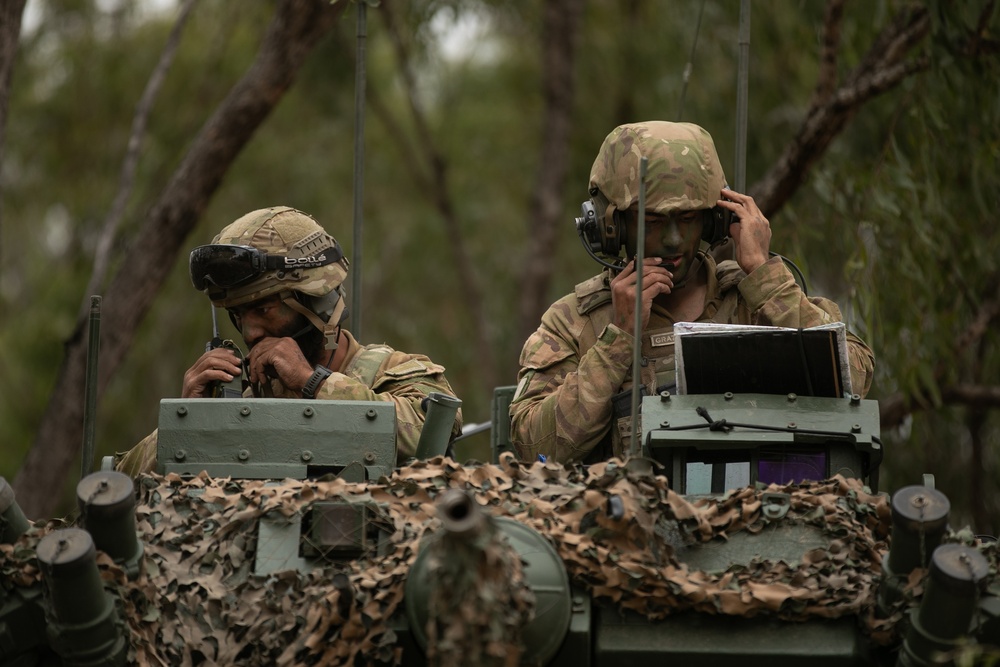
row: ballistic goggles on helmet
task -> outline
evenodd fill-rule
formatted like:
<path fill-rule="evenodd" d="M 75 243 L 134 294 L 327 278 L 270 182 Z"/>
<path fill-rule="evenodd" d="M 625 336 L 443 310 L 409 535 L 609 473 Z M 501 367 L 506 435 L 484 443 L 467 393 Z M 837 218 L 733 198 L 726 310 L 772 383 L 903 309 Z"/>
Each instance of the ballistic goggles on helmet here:
<path fill-rule="evenodd" d="M 287 271 L 325 266 L 340 261 L 344 255 L 339 243 L 334 242 L 334 246 L 323 250 L 317 255 L 294 258 L 282 255 L 271 254 L 251 246 L 227 244 L 214 244 L 199 246 L 191 251 L 189 264 L 191 279 L 194 287 L 200 291 L 213 287 L 224 289 L 236 287 L 251 281 L 268 271 L 280 270 Z"/>

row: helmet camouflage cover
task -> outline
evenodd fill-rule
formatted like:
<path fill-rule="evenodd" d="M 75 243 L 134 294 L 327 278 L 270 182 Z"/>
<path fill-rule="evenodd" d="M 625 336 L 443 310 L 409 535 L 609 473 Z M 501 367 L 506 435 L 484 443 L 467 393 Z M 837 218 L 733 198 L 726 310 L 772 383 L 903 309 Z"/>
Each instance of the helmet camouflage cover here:
<path fill-rule="evenodd" d="M 317 256 L 336 247 L 336 241 L 310 215 L 289 207 L 281 206 L 251 211 L 224 228 L 213 240 L 213 244 L 248 245 L 268 253 L 293 258 Z M 322 297 L 339 288 L 346 278 L 349 264 L 345 257 L 338 261 L 320 267 L 268 270 L 248 283 L 223 290 L 213 286 L 206 291 L 215 306 L 225 308 L 242 305 L 271 295 L 290 290 L 315 297 Z"/>
<path fill-rule="evenodd" d="M 594 196 L 596 189 L 608 200 L 604 220 L 610 220 L 615 211 L 624 211 L 638 203 L 640 157 L 647 156 L 646 212 L 667 214 L 677 211 L 708 209 L 715 206 L 725 182 L 725 177 L 711 134 L 696 124 L 661 121 L 647 121 L 618 126 L 606 137 L 592 166 L 589 188 Z"/>

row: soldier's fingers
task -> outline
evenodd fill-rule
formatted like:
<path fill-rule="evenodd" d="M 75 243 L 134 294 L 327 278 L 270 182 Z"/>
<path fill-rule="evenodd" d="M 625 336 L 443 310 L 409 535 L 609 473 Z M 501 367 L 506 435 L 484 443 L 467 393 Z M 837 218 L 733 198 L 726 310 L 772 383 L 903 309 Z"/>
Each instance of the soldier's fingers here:
<path fill-rule="evenodd" d="M 635 265 L 634 259 L 625 265 L 625 267 L 612 279 L 612 283 L 626 279 L 634 273 Z"/>
<path fill-rule="evenodd" d="M 235 369 L 239 367 L 239 360 L 235 353 L 231 350 L 220 348 L 216 348 L 205 353 L 195 365 L 200 368 L 231 369 Z"/>
<path fill-rule="evenodd" d="M 672 274 L 667 266 L 659 265 L 655 266 L 648 266 L 643 269 L 643 281 L 645 282 L 651 280 L 659 280 L 669 278 Z"/>
<path fill-rule="evenodd" d="M 672 286 L 673 282 L 673 275 L 668 271 L 664 269 L 662 270 L 650 270 L 643 273 L 643 288 L 644 290 L 649 286 L 656 284 L 667 284 Z"/>
<path fill-rule="evenodd" d="M 251 382 L 261 382 L 264 378 L 264 367 L 265 361 L 269 355 L 266 348 L 261 348 L 261 343 L 258 343 L 253 349 L 249 358 L 248 368 Z"/>

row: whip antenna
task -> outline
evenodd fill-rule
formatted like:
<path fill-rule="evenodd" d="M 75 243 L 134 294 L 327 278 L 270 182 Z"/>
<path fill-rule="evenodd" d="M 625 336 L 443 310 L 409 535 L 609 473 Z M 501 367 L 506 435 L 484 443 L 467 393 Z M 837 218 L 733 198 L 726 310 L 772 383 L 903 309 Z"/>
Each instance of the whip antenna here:
<path fill-rule="evenodd" d="M 748 101 L 748 81 L 750 30 L 750 0 L 741 0 L 739 31 L 739 59 L 738 63 L 736 148 L 735 155 L 735 191 L 742 193 L 746 193 L 746 156 Z"/>
<path fill-rule="evenodd" d="M 633 357 L 632 369 L 631 418 L 631 438 L 629 452 L 630 457 L 639 457 L 641 453 L 638 431 L 639 423 L 639 410 L 642 386 L 641 379 L 642 315 L 642 287 L 645 235 L 645 209 L 647 157 L 642 156 L 639 163 L 639 173 L 637 251 L 635 261 L 636 284 Z"/>
<path fill-rule="evenodd" d="M 81 465 L 81 479 L 93 471 L 93 460 L 95 444 L 96 400 L 97 394 L 99 359 L 101 307 L 101 296 L 92 294 L 89 319 L 88 350 L 84 401 L 85 405 L 83 420 L 83 441 Z"/>
<path fill-rule="evenodd" d="M 354 263 L 351 286 L 351 306 L 354 317 L 351 328 L 358 339 L 362 339 L 362 300 L 361 295 L 362 279 L 363 240 L 362 229 L 363 225 L 364 159 L 364 136 L 366 67 L 365 58 L 366 34 L 366 15 L 367 3 L 362 0 L 356 3 L 357 11 L 355 93 L 354 177 L 353 210 L 353 251 L 351 259 Z"/>
<path fill-rule="evenodd" d="M 703 12 L 706 0 L 702 0 L 700 5 L 694 33 L 694 37 L 688 61 L 685 65 L 682 75 L 682 86 L 677 117 L 677 121 L 683 120 L 684 105 L 686 92 L 693 66 L 693 62 L 697 44 Z"/>

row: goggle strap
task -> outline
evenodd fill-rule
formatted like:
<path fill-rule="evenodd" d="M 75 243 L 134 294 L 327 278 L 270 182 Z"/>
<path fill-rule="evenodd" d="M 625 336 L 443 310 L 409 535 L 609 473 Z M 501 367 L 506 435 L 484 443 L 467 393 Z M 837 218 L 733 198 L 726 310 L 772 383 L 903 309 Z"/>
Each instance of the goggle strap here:
<path fill-rule="evenodd" d="M 276 255 L 268 253 L 264 253 L 264 270 L 291 270 L 305 268 L 315 268 L 335 263 L 341 261 L 344 256 L 343 251 L 339 243 L 335 241 L 333 246 L 319 252 L 324 259 L 298 263 L 286 263 L 286 255 Z"/>
<path fill-rule="evenodd" d="M 339 321 L 339 317 L 345 306 L 344 300 L 339 298 L 333 313 L 330 318 L 329 322 L 334 324 L 330 326 L 325 322 L 314 312 L 305 307 L 302 303 L 297 300 L 292 292 L 282 292 L 281 297 L 282 301 L 291 308 L 304 316 L 319 330 L 324 333 L 327 340 L 325 348 L 331 350 L 336 349 L 338 344 L 336 330 L 336 325 Z"/>

